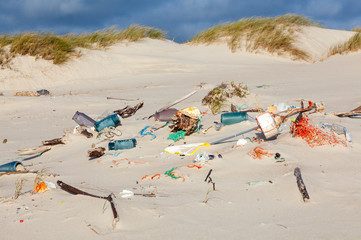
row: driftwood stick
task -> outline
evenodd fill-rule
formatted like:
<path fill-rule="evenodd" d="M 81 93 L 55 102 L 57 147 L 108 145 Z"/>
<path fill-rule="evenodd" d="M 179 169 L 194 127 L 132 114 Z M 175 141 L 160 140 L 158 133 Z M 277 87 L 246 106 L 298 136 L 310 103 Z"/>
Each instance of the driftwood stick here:
<path fill-rule="evenodd" d="M 298 167 L 294 169 L 294 174 L 296 177 L 298 187 L 301 194 L 304 202 L 308 202 L 310 198 L 308 194 L 307 190 L 302 178 L 300 169 Z"/>
<path fill-rule="evenodd" d="M 56 139 L 42 141 L 42 144 L 46 146 L 49 145 L 65 144 L 64 143 L 62 138 L 54 138 Z"/>
<path fill-rule="evenodd" d="M 7 175 L 17 174 L 30 173 L 36 173 L 39 171 L 35 171 L 31 172 L 28 170 L 21 170 L 23 171 L 18 171 L 6 172 L 0 173 L 0 176 Z"/>
<path fill-rule="evenodd" d="M 117 100 L 132 101 L 138 101 L 139 99 L 140 98 L 134 99 L 129 99 L 121 98 L 111 97 L 107 97 L 108 100 Z"/>
<path fill-rule="evenodd" d="M 69 185 L 59 180 L 58 179 L 57 183 L 62 189 L 72 194 L 76 194 L 75 195 L 79 194 L 88 196 L 96 198 L 105 199 L 109 201 L 113 214 L 114 219 L 113 222 L 113 228 L 115 225 L 115 223 L 119 221 L 118 214 L 116 210 L 115 205 L 112 198 L 111 193 L 110 195 L 106 197 L 94 195 L 83 191 Z"/>
<path fill-rule="evenodd" d="M 210 169 L 204 181 L 206 182 L 208 178 L 209 178 L 212 171 L 212 169 Z"/>
<path fill-rule="evenodd" d="M 197 90 L 194 91 L 179 99 L 165 106 L 158 110 L 159 113 L 161 111 L 167 109 L 177 104 L 182 101 L 183 101 L 193 95 L 197 92 L 199 91 Z"/>

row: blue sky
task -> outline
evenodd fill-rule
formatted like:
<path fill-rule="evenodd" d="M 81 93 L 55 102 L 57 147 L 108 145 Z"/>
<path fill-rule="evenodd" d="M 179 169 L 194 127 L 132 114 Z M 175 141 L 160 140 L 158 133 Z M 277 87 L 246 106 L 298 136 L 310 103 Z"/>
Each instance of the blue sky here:
<path fill-rule="evenodd" d="M 289 13 L 307 16 L 311 19 L 320 22 L 327 28 L 349 30 L 356 27 L 361 27 L 361 0 L 101 0 L 1 0 L 0 5 L 0 34 L 28 31 L 53 32 L 59 34 L 89 32 L 113 26 L 124 29 L 133 24 L 155 27 L 165 31 L 169 39 L 182 42 L 187 40 L 199 32 L 217 24 L 254 16 L 269 17 L 283 15 Z"/>

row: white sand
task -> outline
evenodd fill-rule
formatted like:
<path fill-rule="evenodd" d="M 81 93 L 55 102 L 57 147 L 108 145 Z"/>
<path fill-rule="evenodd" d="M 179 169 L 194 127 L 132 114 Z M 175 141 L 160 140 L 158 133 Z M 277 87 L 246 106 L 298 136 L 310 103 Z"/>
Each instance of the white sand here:
<path fill-rule="evenodd" d="M 361 143 L 360 119 L 343 118 L 317 113 L 309 116 L 317 125 L 320 121 L 344 125 L 352 135 L 353 142 L 349 147 L 337 146 L 310 147 L 301 139 L 291 137 L 287 128 L 276 140 L 257 144 L 248 143 L 243 148 L 232 150 L 234 142 L 203 148 L 197 152 L 222 153 L 223 159 L 216 158 L 199 169 L 183 167 L 191 164 L 194 157 L 182 157 L 162 152 L 172 141 L 166 140 L 170 132 L 167 127 L 156 131 L 157 139 L 149 141 L 150 135 L 139 139 L 137 148 L 122 151 L 118 156 L 107 155 L 95 160 L 88 160 L 87 152 L 98 139 L 89 139 L 77 134 L 70 134 L 68 144 L 55 147 L 41 156 L 24 162 L 28 170 L 48 169 L 48 173 L 60 174 L 55 177 L 44 177 L 46 181 L 54 183 L 59 180 L 85 191 L 104 196 L 114 193 L 120 219 L 115 229 L 111 227 L 112 213 L 108 203 L 103 213 L 104 200 L 78 195 L 72 195 L 60 189 L 51 189 L 43 193 L 31 194 L 35 174 L 0 175 L 0 224 L 2 228 L 1 239 L 147 239 L 361 239 L 361 227 Z M 194 106 L 210 113 L 207 107 L 201 104 L 202 98 L 215 86 L 223 82 L 244 82 L 252 94 L 242 101 L 256 108 L 255 94 L 262 108 L 277 102 L 298 106 L 301 99 L 324 103 L 328 112 L 344 112 L 360 106 L 361 73 L 360 69 L 361 53 L 334 56 L 317 63 L 294 62 L 284 57 L 237 52 L 232 54 L 226 45 L 192 46 L 166 41 L 144 40 L 137 43 L 118 44 L 104 51 L 82 50 L 84 55 L 61 66 L 29 57 L 17 57 L 12 70 L 0 70 L 0 111 L 0 164 L 18 158 L 17 150 L 41 145 L 41 141 L 61 137 L 66 129 L 73 129 L 77 124 L 71 119 L 76 111 L 84 112 L 95 119 L 106 111 L 110 112 L 128 106 L 134 106 L 138 101 L 107 100 L 106 96 L 144 100 L 144 106 L 134 116 L 122 120 L 120 139 L 132 138 L 146 126 L 154 124 L 154 119 L 142 120 L 165 105 L 197 89 L 198 93 L 175 106 L 179 108 Z M 300 44 L 315 58 L 322 59 L 331 46 L 350 37 L 352 32 L 307 28 Z M 210 142 L 250 128 L 255 124 L 246 122 L 225 127 L 219 132 L 210 129 L 206 135 L 194 133 L 175 144 Z M 256 160 L 246 154 L 257 145 L 274 153 L 278 152 L 287 160 L 283 163 L 276 163 L 272 157 Z M 300 167 L 311 201 L 303 203 L 293 172 L 295 167 Z M 37 90 L 47 88 L 53 96 L 29 97 L 13 97 L 16 91 Z M 128 199 L 121 198 L 119 192 L 125 189 L 138 193 L 156 193 L 154 198 L 135 196 Z M 211 185 L 203 182 L 210 168 L 214 170 L 211 175 L 217 190 L 209 192 L 207 204 L 203 202 Z M 185 182 L 167 177 L 162 173 L 177 166 L 176 172 L 185 175 Z M 26 179 L 21 196 L 14 201 L 15 182 L 21 178 Z M 220 115 L 207 114 L 202 118 L 205 129 L 220 119 Z M 145 175 L 151 175 L 161 173 L 160 180 L 140 180 Z M 255 87 L 264 84 L 271 86 L 264 88 Z M 250 186 L 247 182 L 262 181 Z M 146 160 L 146 164 L 134 163 Z M 245 136 L 254 137 L 254 132 Z M 105 142 L 96 146 L 106 146 Z"/>

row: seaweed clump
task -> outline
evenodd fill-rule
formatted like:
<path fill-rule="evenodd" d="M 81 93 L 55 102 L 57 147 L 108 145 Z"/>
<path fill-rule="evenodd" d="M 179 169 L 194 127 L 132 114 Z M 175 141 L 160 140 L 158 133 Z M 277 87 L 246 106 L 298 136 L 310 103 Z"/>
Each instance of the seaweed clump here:
<path fill-rule="evenodd" d="M 238 85 L 233 82 L 229 84 L 223 83 L 216 87 L 211 90 L 202 100 L 202 104 L 206 105 L 209 107 L 213 114 L 214 114 L 220 111 L 220 110 L 224 105 L 227 99 L 229 99 L 235 96 L 242 98 L 249 94 L 248 88 L 245 84 L 241 83 L 238 84 Z"/>

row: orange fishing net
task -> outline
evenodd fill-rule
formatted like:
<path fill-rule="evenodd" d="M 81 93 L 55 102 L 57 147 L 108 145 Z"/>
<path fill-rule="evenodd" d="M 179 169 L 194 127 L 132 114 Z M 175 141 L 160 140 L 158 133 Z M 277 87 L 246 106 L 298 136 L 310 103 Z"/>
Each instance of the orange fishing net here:
<path fill-rule="evenodd" d="M 345 142 L 345 141 L 340 140 L 334 133 L 331 133 L 325 132 L 318 128 L 313 125 L 312 121 L 308 118 L 307 114 L 306 114 L 298 121 L 294 121 L 291 125 L 291 134 L 295 137 L 300 137 L 306 141 L 311 147 L 325 145 L 335 145 L 339 143 L 347 144 Z"/>
<path fill-rule="evenodd" d="M 260 147 L 257 147 L 255 148 L 247 154 L 249 155 L 255 159 L 257 159 L 255 158 L 261 159 L 265 156 L 272 156 L 275 154 L 270 153 L 266 150 Z"/>

